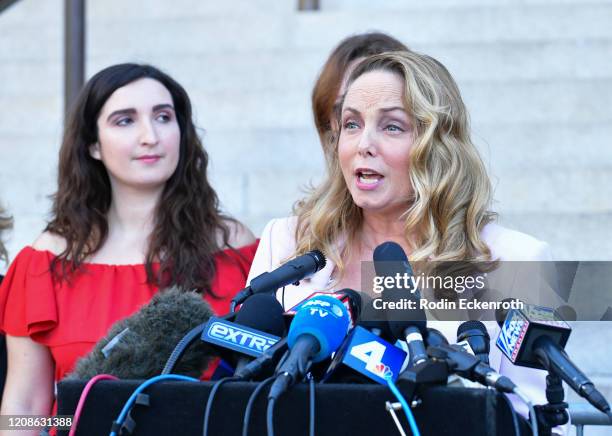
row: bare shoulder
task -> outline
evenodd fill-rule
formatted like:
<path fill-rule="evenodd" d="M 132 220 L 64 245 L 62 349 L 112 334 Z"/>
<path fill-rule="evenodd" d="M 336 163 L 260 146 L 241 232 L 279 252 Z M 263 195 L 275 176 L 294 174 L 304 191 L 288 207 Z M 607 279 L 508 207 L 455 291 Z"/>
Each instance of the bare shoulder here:
<path fill-rule="evenodd" d="M 49 251 L 55 254 L 58 254 L 65 250 L 66 246 L 66 242 L 64 238 L 56 234 L 46 231 L 45 231 L 33 242 L 32 247 L 37 250 L 45 251 Z"/>
<path fill-rule="evenodd" d="M 251 230 L 239 221 L 225 220 L 224 219 L 224 223 L 228 226 L 230 232 L 229 237 L 229 243 L 232 247 L 237 248 L 254 243 L 257 240 Z"/>

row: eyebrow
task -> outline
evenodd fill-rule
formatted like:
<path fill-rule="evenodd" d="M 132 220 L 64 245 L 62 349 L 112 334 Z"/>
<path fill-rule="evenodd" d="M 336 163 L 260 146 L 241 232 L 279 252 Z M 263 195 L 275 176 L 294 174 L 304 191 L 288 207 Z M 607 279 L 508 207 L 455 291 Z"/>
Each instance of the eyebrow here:
<path fill-rule="evenodd" d="M 127 109 L 122 109 L 114 111 L 107 117 L 107 121 L 111 119 L 113 117 L 119 115 L 132 115 L 136 113 L 136 109 L 132 108 L 125 108 Z M 155 105 L 152 109 L 153 113 L 163 109 L 170 109 L 174 111 L 174 107 L 170 104 L 164 103 L 166 104 L 161 104 Z"/>
<path fill-rule="evenodd" d="M 402 107 L 400 106 L 392 106 L 394 107 L 382 108 L 380 110 L 381 112 L 386 113 L 398 110 L 405 112 L 407 111 Z M 361 113 L 356 109 L 351 107 L 348 107 L 344 108 L 344 111 L 349 111 L 357 114 Z"/>

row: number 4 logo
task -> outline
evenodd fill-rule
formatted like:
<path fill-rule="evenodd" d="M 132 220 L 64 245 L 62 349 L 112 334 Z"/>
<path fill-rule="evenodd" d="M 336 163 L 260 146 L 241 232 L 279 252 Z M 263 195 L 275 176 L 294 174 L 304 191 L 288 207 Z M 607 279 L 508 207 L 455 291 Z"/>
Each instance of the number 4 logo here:
<path fill-rule="evenodd" d="M 371 341 L 354 346 L 350 349 L 350 355 L 365 363 L 365 369 L 380 377 L 384 376 L 385 372 L 390 369 L 382 363 L 382 359 L 385 352 L 386 347 L 382 344 L 376 341 Z"/>

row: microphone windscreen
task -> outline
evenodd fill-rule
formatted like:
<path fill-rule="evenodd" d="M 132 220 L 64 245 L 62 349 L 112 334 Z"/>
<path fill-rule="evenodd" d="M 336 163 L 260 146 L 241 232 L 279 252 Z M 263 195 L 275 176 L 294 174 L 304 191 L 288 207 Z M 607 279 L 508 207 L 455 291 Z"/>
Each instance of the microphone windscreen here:
<path fill-rule="evenodd" d="M 270 334 L 281 337 L 285 336 L 285 322 L 283 314 L 284 312 L 283 307 L 273 295 L 265 294 L 255 294 L 247 299 L 242 305 L 236 315 L 235 323 L 248 327 Z"/>
<path fill-rule="evenodd" d="M 191 291 L 184 291 L 172 288 L 158 293 L 138 311 L 129 317 L 116 322 L 110 329 L 106 336 L 100 340 L 89 354 L 78 361 L 73 372 L 67 376 L 72 379 L 88 379 L 99 374 L 110 374 L 122 379 L 147 379 L 161 373 L 167 360 L 177 344 L 190 330 L 205 322 L 213 315 L 213 311 L 201 295 Z M 175 368 L 174 373 L 199 378 L 215 355 L 212 348 L 201 341 L 197 341 L 187 349 Z"/>
<path fill-rule="evenodd" d="M 475 320 L 468 320 L 459 325 L 457 331 L 457 335 L 458 341 L 465 340 L 464 333 L 470 330 L 476 330 L 482 333 L 483 336 L 489 337 L 489 335 L 485 325 L 481 321 Z"/>
<path fill-rule="evenodd" d="M 299 337 L 306 334 L 314 337 L 319 342 L 319 351 L 312 359 L 314 363 L 324 360 L 337 350 L 346 336 L 350 321 L 350 317 L 346 308 L 343 303 L 336 298 L 324 295 L 320 295 L 312 298 L 304 303 L 296 313 L 290 326 L 287 340 L 290 350 L 294 345 Z"/>
<path fill-rule="evenodd" d="M 406 254 L 400 245 L 394 242 L 385 242 L 374 249 L 373 256 L 374 267 L 377 276 L 394 276 L 399 273 L 400 274 L 408 273 L 410 275 L 414 275 Z"/>
<path fill-rule="evenodd" d="M 432 328 L 427 328 L 427 333 L 426 342 L 427 346 L 432 346 L 447 345 L 449 344 L 447 339 L 439 330 Z"/>

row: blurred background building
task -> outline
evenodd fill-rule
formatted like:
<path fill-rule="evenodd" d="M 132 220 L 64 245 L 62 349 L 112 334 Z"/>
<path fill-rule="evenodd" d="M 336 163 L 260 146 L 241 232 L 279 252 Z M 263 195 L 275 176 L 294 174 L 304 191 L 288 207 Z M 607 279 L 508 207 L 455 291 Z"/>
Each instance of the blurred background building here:
<path fill-rule="evenodd" d="M 257 236 L 270 218 L 290 215 L 292 204 L 303 195 L 304 186 L 320 181 L 324 166 L 310 108 L 310 92 L 324 60 L 339 41 L 350 34 L 374 30 L 386 32 L 418 51 L 431 55 L 447 66 L 457 81 L 471 115 L 474 141 L 483 155 L 495 187 L 495 207 L 503 224 L 549 242 L 557 260 L 612 260 L 612 0 L 322 0 L 313 2 L 292 0 L 242 0 L 220 1 L 184 0 L 90 0 L 86 2 L 85 78 L 109 65 L 126 61 L 152 63 L 176 78 L 190 94 L 205 145 L 211 157 L 211 178 L 226 211 L 247 224 Z M 54 187 L 64 111 L 64 0 L 19 0 L 0 14 L 0 201 L 14 217 L 15 226 L 6 243 L 12 258 L 22 246 L 31 243 L 44 227 Z M 575 328 L 567 351 L 611 400 L 612 396 L 612 328 L 598 323 L 583 323 Z M 319 3 L 318 10 L 299 10 L 298 4 Z M 592 429 L 587 434 L 604 434 L 603 429 Z"/>

